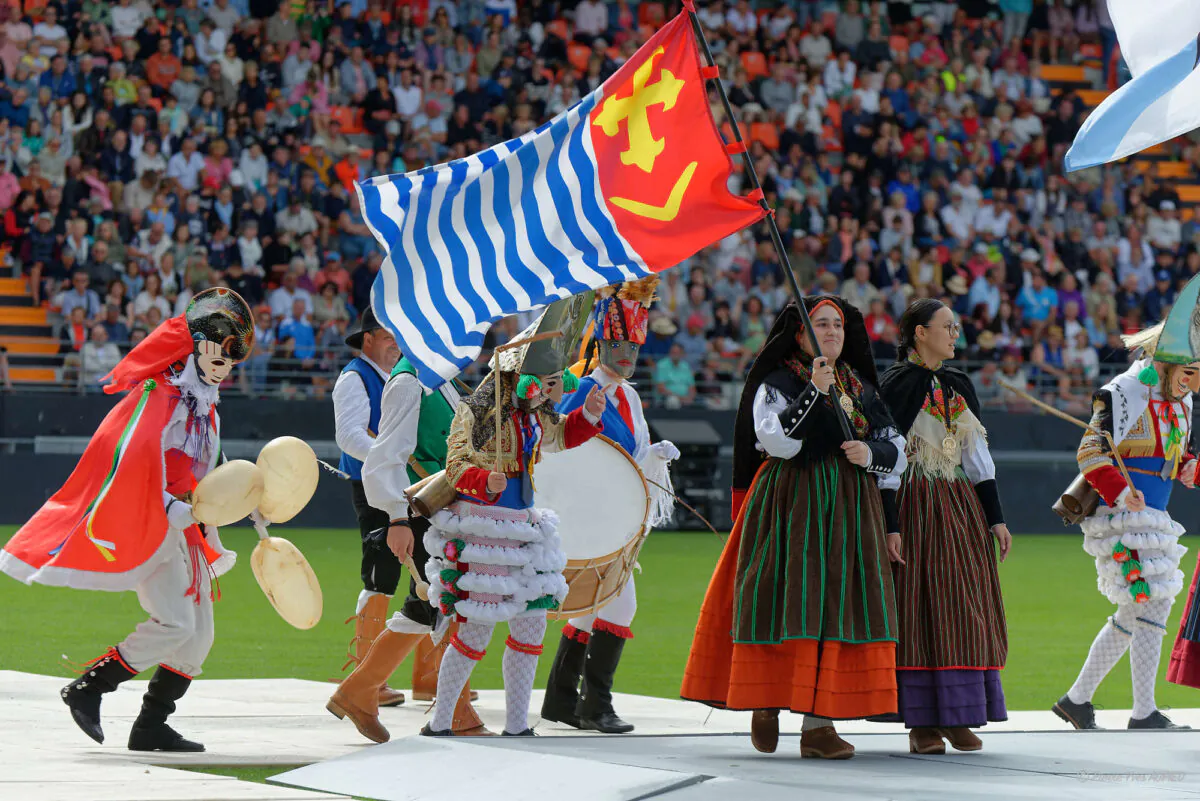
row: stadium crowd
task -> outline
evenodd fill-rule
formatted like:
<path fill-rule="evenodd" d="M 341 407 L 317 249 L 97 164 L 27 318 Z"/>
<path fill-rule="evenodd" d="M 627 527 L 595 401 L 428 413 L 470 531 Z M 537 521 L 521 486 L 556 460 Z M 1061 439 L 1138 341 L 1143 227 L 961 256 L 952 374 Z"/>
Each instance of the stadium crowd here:
<path fill-rule="evenodd" d="M 224 284 L 240 292 L 257 311 L 259 343 L 239 379 L 249 391 L 324 392 L 345 359 L 342 332 L 364 306 L 383 257 L 359 213 L 353 181 L 457 158 L 532 129 L 600 85 L 660 24 L 681 10 L 678 2 L 614 0 L 0 0 L 0 246 L 6 265 L 30 278 L 35 301 L 49 308 L 71 373 L 92 384 L 128 348 L 208 285 Z M 1077 63 L 1088 46 L 1099 49 L 1106 82 L 1116 39 L 1103 0 L 978 0 L 923 2 L 697 0 L 698 13 L 778 222 L 796 279 L 808 291 L 840 292 L 863 310 L 881 361 L 894 356 L 896 321 L 912 298 L 942 296 L 962 316 L 961 340 L 986 404 L 1006 404 L 996 380 L 1004 374 L 1075 412 L 1083 412 L 1098 374 L 1128 360 L 1118 335 L 1160 319 L 1185 280 L 1200 270 L 1200 228 L 1183 217 L 1178 194 L 1129 164 L 1062 175 L 1062 158 L 1087 110 L 1071 87 L 1056 93 L 1040 73 L 1044 64 Z M 731 236 L 665 274 L 642 365 L 656 403 L 729 405 L 741 374 L 789 293 L 764 225 Z M 503 341 L 520 329 L 516 318 L 496 325 L 493 336 Z M 1185 141 L 1173 153 L 1188 162 L 1200 157 Z"/>

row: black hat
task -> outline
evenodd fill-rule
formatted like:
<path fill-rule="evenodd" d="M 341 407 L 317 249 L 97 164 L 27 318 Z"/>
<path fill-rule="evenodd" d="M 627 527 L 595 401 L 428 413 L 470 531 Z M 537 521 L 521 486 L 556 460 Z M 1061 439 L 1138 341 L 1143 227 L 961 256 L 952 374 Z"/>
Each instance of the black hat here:
<path fill-rule="evenodd" d="M 344 340 L 347 345 L 357 350 L 361 350 L 363 337 L 366 333 L 384 328 L 377 320 L 372 308 L 368 306 L 363 312 L 358 321 L 347 333 Z"/>

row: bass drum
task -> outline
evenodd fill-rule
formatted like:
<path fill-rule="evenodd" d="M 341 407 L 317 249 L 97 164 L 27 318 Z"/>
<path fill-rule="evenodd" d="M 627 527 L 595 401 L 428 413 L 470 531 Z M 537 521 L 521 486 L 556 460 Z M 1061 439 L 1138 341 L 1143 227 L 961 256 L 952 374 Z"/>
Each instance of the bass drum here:
<path fill-rule="evenodd" d="M 558 530 L 568 562 L 563 574 L 570 590 L 559 609 L 547 613 L 550 619 L 565 619 L 583 616 L 599 610 L 617 595 L 625 585 L 636 563 L 639 552 L 649 532 L 647 524 L 651 503 L 648 486 L 638 465 L 624 450 L 602 435 L 598 435 L 579 447 L 543 456 L 535 469 L 535 506 L 553 511 L 559 518 Z"/>

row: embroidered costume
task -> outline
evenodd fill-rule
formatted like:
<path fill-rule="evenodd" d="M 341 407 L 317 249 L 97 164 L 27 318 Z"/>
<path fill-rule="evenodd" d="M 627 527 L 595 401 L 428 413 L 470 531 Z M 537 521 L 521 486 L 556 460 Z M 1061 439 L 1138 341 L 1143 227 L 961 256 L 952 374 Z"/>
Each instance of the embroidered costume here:
<path fill-rule="evenodd" d="M 649 309 L 654 300 L 654 291 L 659 279 L 653 276 L 623 285 L 597 302 L 592 316 L 593 334 L 601 363 L 579 382 L 579 387 L 558 405 L 559 412 L 568 413 L 580 407 L 591 390 L 597 387 L 606 397 L 606 406 L 601 418 L 602 433 L 634 458 L 645 475 L 661 487 L 669 487 L 668 463 L 680 453 L 669 440 L 652 444 L 639 395 L 628 379 L 633 375 L 641 345 L 645 342 Z M 545 719 L 606 733 L 626 733 L 635 728 L 618 717 L 612 705 L 612 687 L 625 642 L 633 637 L 631 626 L 637 607 L 634 578 L 631 574 L 624 588 L 600 610 L 586 616 L 571 619 L 564 628 L 548 680 L 541 715 Z M 653 505 L 650 526 L 669 522 L 673 512 L 673 498 L 670 492 L 651 486 Z"/>
<path fill-rule="evenodd" d="M 401 573 L 400 561 L 386 548 L 377 547 L 370 535 L 389 524 L 388 514 L 368 501 L 364 488 L 363 464 L 379 430 L 381 415 L 381 400 L 391 365 L 381 367 L 362 351 L 364 335 L 382 329 L 369 306 L 362 314 L 357 324 L 345 337 L 346 345 L 361 352 L 347 364 L 337 379 L 332 394 L 335 423 L 335 439 L 342 452 L 339 468 L 350 477 L 352 500 L 360 530 L 362 553 L 360 573 L 363 584 L 356 606 L 355 631 L 347 661 L 341 668 L 361 662 L 374 640 L 383 629 L 390 600 L 396 592 Z M 378 688 L 378 706 L 394 706 L 405 702 L 404 694 L 387 686 L 386 681 Z"/>
<path fill-rule="evenodd" d="M 755 746 L 767 752 L 775 749 L 778 709 L 807 714 L 801 756 L 848 758 L 854 749 L 836 736 L 831 721 L 895 713 L 897 614 L 884 535 L 896 529 L 894 505 L 886 510 L 879 486 L 896 487 L 905 466 L 904 443 L 875 387 L 875 367 L 861 313 L 840 298 L 809 298 L 804 301 L 809 311 L 832 305 L 844 322 L 845 343 L 835 366 L 836 382 L 856 438 L 869 446 L 868 468 L 856 467 L 843 455 L 841 431 L 831 398 L 810 382 L 813 359 L 797 345 L 803 330 L 795 305 L 786 306 L 749 373 L 735 422 L 734 489 L 735 524 L 706 593 L 683 682 L 682 697 L 719 708 L 754 710 Z"/>
<path fill-rule="evenodd" d="M 1095 512 L 1083 520 L 1084 549 L 1095 558 L 1100 592 L 1118 608 L 1095 638 L 1081 672 L 1070 690 L 1054 707 L 1055 713 L 1078 728 L 1096 728 L 1091 700 L 1098 686 L 1124 653 L 1129 649 L 1133 690 L 1133 711 L 1128 728 L 1180 728 L 1157 709 L 1154 696 L 1161 646 L 1170 610 L 1184 580 L 1179 561 L 1186 550 L 1178 541 L 1185 529 L 1165 511 L 1176 479 L 1182 471 L 1191 474 L 1195 457 L 1187 452 L 1192 422 L 1192 394 L 1200 385 L 1196 370 L 1200 363 L 1200 327 L 1193 323 L 1200 283 L 1195 277 L 1186 287 L 1164 323 L 1125 339 L 1128 346 L 1144 355 L 1095 394 L 1091 427 L 1110 434 L 1137 490 L 1144 498 L 1144 510 L 1130 511 L 1131 490 L 1114 461 L 1107 441 L 1093 430 L 1084 434 L 1077 455 L 1080 471 L 1102 500 Z"/>
<path fill-rule="evenodd" d="M 557 518 L 552 511 L 533 507 L 535 467 L 542 453 L 578 446 L 599 432 L 599 419 L 584 407 L 562 416 L 550 408 L 550 381 L 560 381 L 566 358 L 553 365 L 533 354 L 545 355 L 547 350 L 527 345 L 498 353 L 493 371 L 475 392 L 458 405 L 447 442 L 446 477 L 458 492 L 457 501 L 432 516 L 424 541 L 429 557 L 425 572 L 430 584 L 429 597 L 443 615 L 455 617 L 460 624 L 441 663 L 432 720 L 421 732 L 432 737 L 451 734 L 455 705 L 476 663 L 483 658 L 496 623 L 507 622 L 510 629 L 502 664 L 507 706 L 505 735 L 532 735 L 527 720 L 537 662 L 547 624 L 546 610 L 557 608 L 569 591 L 562 573 L 566 561 L 557 532 Z M 507 479 L 502 490 L 493 492 L 488 485 L 496 471 Z M 569 341 L 549 350 L 565 355 L 578 340 L 578 330 L 573 343 Z M 501 409 L 497 420 L 496 381 L 500 382 Z M 539 362 L 538 374 L 524 371 L 534 362 Z M 525 340 L 539 324 L 520 336 Z M 550 309 L 541 318 L 551 319 Z"/>
<path fill-rule="evenodd" d="M 128 741 L 131 750 L 202 751 L 204 746 L 184 739 L 165 723 L 201 668 L 214 640 L 212 579 L 231 568 L 236 555 L 222 548 L 216 528 L 199 525 L 191 515 L 190 493 L 219 458 L 218 384 L 253 350 L 254 328 L 251 312 L 237 293 L 219 287 L 195 295 L 184 314 L 163 323 L 113 368 L 106 393 L 130 392 L 107 414 L 66 483 L 12 538 L 0 553 L 0 570 L 26 583 L 112 591 L 134 590 L 149 617 L 126 638 L 88 666 L 82 675 L 60 693 L 80 728 L 98 743 L 104 740 L 99 715 L 101 696 L 143 671 L 157 665 Z"/>
<path fill-rule="evenodd" d="M 898 714 L 894 718 L 909 728 L 970 728 L 1008 719 L 999 674 L 1008 656 L 1006 624 L 991 527 L 1004 523 L 993 463 L 979 412 L 979 404 L 969 376 L 946 365 L 931 369 L 914 351 L 884 372 L 879 389 L 905 439 L 908 463 L 898 494 L 903 564 L 893 564 L 899 620 L 899 639 L 897 648 Z"/>
<path fill-rule="evenodd" d="M 405 492 L 411 485 L 445 468 L 448 440 L 454 415 L 461 399 L 454 382 L 447 382 L 429 392 L 418 381 L 415 366 L 406 358 L 400 358 L 382 392 L 378 434 L 371 445 L 362 468 L 362 485 L 371 507 L 381 510 L 385 524 L 408 525 L 413 537 L 413 565 L 428 571 L 424 537 L 430 521 L 411 512 Z M 400 610 L 393 614 L 370 642 L 365 657 L 334 693 L 326 707 L 338 717 L 349 716 L 363 735 L 377 742 L 387 742 L 391 735 L 378 719 L 379 700 L 377 691 L 410 653 L 416 652 L 413 668 L 413 696 L 420 701 L 434 700 L 437 688 L 437 676 L 443 654 L 455 632 L 457 623 L 436 646 L 430 636 L 435 624 L 435 612 L 428 602 L 417 597 L 415 581 L 410 580 L 409 592 Z M 460 694 L 450 726 L 455 734 L 487 734 L 470 703 L 471 691 L 466 685 Z M 372 550 L 380 550 L 379 531 L 374 532 Z"/>

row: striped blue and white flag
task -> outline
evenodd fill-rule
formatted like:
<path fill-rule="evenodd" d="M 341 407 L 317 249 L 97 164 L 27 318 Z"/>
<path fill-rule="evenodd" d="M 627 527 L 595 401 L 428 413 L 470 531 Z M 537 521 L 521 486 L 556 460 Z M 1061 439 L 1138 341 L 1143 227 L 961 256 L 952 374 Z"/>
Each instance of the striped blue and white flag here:
<path fill-rule="evenodd" d="M 1108 7 L 1124 58 L 1133 78 L 1106 98 L 1085 120 L 1065 158 L 1065 169 L 1069 172 L 1117 160 L 1200 127 L 1200 47 L 1200 1 L 1192 0 L 1108 0 Z"/>
<path fill-rule="evenodd" d="M 373 178 L 356 185 L 364 220 L 388 255 L 371 291 L 376 318 L 393 333 L 425 386 L 433 388 L 456 375 L 478 356 L 491 323 L 507 315 L 532 310 L 583 291 L 635 279 L 672 267 L 698 250 L 762 218 L 765 213 L 757 198 L 734 196 L 726 186 L 733 164 L 710 112 L 698 49 L 685 13 L 665 26 L 609 80 L 581 101 L 536 130 L 472 156 L 406 174 Z"/>

